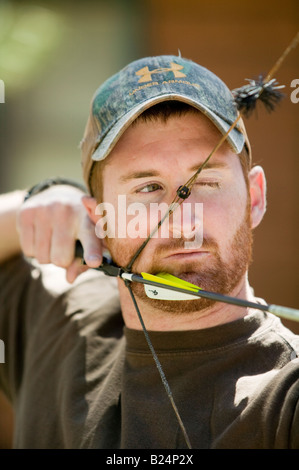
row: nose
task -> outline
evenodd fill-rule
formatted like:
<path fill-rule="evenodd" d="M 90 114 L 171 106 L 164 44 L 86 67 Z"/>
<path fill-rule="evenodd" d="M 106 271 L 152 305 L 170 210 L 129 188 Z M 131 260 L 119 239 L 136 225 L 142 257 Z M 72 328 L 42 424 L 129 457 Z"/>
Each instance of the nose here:
<path fill-rule="evenodd" d="M 190 249 L 200 248 L 203 241 L 203 203 L 197 201 L 191 196 L 180 204 L 177 205 L 169 220 L 169 230 L 172 237 L 184 239 L 185 243 L 185 248 Z"/>

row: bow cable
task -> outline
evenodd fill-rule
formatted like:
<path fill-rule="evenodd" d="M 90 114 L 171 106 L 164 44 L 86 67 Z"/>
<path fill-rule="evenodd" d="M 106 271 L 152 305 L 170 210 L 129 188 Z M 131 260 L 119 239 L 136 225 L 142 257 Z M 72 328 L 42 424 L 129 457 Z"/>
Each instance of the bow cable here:
<path fill-rule="evenodd" d="M 148 332 L 146 328 L 139 308 L 135 297 L 132 290 L 130 283 L 125 279 L 125 284 L 127 287 L 131 296 L 133 302 L 138 316 L 149 348 L 152 354 L 153 358 L 155 362 L 160 375 L 161 380 L 163 384 L 175 414 L 179 425 L 183 434 L 184 438 L 188 448 L 192 449 L 191 443 L 185 427 L 174 400 L 173 395 L 171 390 L 159 359 L 150 339 Z"/>

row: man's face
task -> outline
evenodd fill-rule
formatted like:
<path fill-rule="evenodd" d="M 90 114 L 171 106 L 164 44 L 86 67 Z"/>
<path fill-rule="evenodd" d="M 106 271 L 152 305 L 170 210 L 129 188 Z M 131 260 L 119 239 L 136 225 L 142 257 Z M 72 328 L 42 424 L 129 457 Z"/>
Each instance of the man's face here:
<path fill-rule="evenodd" d="M 201 246 L 194 244 L 194 248 L 187 248 L 184 228 L 185 220 L 183 215 L 180 219 L 182 236 L 177 238 L 177 222 L 170 218 L 168 237 L 161 230 L 148 243 L 133 265 L 133 272 L 147 272 L 155 274 L 162 271 L 170 273 L 208 290 L 225 294 L 231 293 L 245 276 L 251 256 L 251 241 L 250 206 L 248 194 L 239 158 L 225 143 L 211 158 L 209 163 L 201 172 L 192 188 L 191 196 L 182 203 L 189 205 L 193 225 L 202 224 L 203 241 Z M 109 156 L 103 172 L 103 200 L 118 207 L 119 195 L 125 196 L 127 207 L 135 203 L 141 203 L 146 210 L 140 224 L 145 230 L 141 237 L 132 238 L 128 232 L 126 238 L 118 238 L 119 228 L 117 222 L 120 218 L 116 212 L 115 237 L 105 240 L 115 262 L 122 267 L 127 265 L 150 231 L 152 213 L 150 209 L 154 204 L 171 203 L 179 186 L 184 184 L 204 161 L 221 138 L 220 133 L 206 117 L 199 113 L 188 113 L 184 115 L 172 117 L 166 122 L 158 120 L 147 122 L 140 121 L 125 132 Z M 192 300 L 183 302 L 171 301 L 155 301 L 148 299 L 148 302 L 158 302 L 158 308 L 174 311 L 191 311 L 206 308 L 212 302 L 206 299 Z M 203 219 L 198 221 L 195 214 L 195 203 L 203 203 Z M 135 295 L 146 300 L 143 286 L 134 284 Z M 125 218 L 128 227 L 133 216 L 127 214 Z M 191 227 L 189 218 L 187 227 Z"/>

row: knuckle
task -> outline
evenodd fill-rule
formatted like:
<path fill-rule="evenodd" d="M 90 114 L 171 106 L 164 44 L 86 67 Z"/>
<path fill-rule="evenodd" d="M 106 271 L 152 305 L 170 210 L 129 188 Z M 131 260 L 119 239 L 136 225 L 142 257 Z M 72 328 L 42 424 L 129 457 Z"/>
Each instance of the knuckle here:
<path fill-rule="evenodd" d="M 51 262 L 57 266 L 65 269 L 69 267 L 71 263 L 70 259 L 68 257 L 64 256 L 57 256 L 53 255 L 51 259 Z"/>
<path fill-rule="evenodd" d="M 50 262 L 49 258 L 45 255 L 38 255 L 37 253 L 36 257 L 37 261 L 41 264 L 46 264 L 50 263 Z"/>
<path fill-rule="evenodd" d="M 31 207 L 22 207 L 19 212 L 18 215 L 18 221 L 20 226 L 24 225 L 28 225 L 34 222 L 34 214 L 35 212 L 33 208 Z"/>
<path fill-rule="evenodd" d="M 51 204 L 50 211 L 53 218 L 68 222 L 69 221 L 75 217 L 75 210 L 73 206 L 71 204 L 67 203 L 60 202 L 58 201 L 59 202 L 54 202 Z"/>
<path fill-rule="evenodd" d="M 33 247 L 29 245 L 22 241 L 21 242 L 21 248 L 25 256 L 30 257 L 34 257 L 35 254 L 34 251 Z"/>

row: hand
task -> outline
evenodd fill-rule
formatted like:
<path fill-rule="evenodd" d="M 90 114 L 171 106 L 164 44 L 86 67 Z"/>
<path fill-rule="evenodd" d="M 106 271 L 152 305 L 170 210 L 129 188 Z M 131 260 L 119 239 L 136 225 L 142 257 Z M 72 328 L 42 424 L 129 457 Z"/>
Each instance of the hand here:
<path fill-rule="evenodd" d="M 19 233 L 21 247 L 26 257 L 35 257 L 40 264 L 52 263 L 66 269 L 67 280 L 72 283 L 79 274 L 85 271 L 90 267 L 95 268 L 101 264 L 103 243 L 95 234 L 95 227 L 86 210 L 83 203 L 84 199 L 89 198 L 80 190 L 74 187 L 65 185 L 56 185 L 33 196 L 23 203 L 17 215 L 17 226 Z M 85 261 L 87 266 L 82 265 L 80 260 L 74 258 L 76 240 L 80 241 L 83 247 Z"/>

